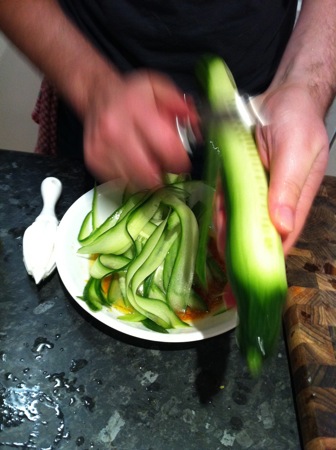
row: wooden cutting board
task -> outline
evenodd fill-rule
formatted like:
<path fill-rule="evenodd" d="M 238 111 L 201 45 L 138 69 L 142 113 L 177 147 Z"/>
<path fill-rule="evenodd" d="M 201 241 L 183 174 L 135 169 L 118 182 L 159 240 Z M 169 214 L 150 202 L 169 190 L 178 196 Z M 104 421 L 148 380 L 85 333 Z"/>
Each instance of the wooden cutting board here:
<path fill-rule="evenodd" d="M 284 316 L 284 323 L 299 423 L 304 450 L 336 450 L 336 177 L 326 176 L 316 198 L 309 217 L 300 239 L 287 258 L 287 267 L 289 290 Z"/>

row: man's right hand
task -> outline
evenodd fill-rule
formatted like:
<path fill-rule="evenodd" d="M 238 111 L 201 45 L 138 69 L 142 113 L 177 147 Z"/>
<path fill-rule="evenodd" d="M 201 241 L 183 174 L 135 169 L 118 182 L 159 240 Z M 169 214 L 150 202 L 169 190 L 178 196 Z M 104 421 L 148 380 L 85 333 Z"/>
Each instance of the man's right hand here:
<path fill-rule="evenodd" d="M 189 117 L 192 123 L 197 123 L 197 115 L 194 107 L 186 102 L 183 95 L 168 78 L 160 74 L 146 71 L 139 71 L 111 83 L 105 78 L 90 92 L 86 108 L 83 115 L 85 160 L 88 167 L 100 180 L 108 180 L 116 177 L 120 177 L 133 186 L 139 188 L 150 188 L 162 183 L 162 176 L 163 172 L 184 173 L 190 171 L 190 161 L 178 135 L 176 125 L 176 116 L 182 119 Z"/>

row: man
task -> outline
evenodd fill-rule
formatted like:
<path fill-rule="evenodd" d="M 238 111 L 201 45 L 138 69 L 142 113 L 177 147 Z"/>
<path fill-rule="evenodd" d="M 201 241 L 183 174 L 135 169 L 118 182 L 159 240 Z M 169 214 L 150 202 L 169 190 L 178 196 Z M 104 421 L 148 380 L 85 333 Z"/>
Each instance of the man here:
<path fill-rule="evenodd" d="M 184 172 L 190 169 L 190 162 L 176 132 L 175 117 L 190 117 L 193 124 L 197 124 L 197 114 L 192 102 L 184 102 L 184 92 L 197 95 L 193 72 L 196 60 L 202 52 L 215 53 L 223 57 L 233 72 L 240 89 L 251 95 L 260 94 L 256 101 L 269 126 L 256 128 L 256 136 L 262 161 L 270 173 L 269 210 L 273 222 L 282 236 L 286 253 L 299 235 L 325 171 L 328 157 L 328 141 L 324 123 L 324 117 L 335 95 L 336 59 L 336 8 L 333 0 L 304 0 L 296 26 L 292 29 L 295 17 L 296 0 L 241 0 L 136 1 L 42 0 L 0 0 L 0 27 L 57 88 L 63 100 L 60 105 L 59 127 L 83 138 L 84 156 L 88 168 L 102 181 L 119 175 L 140 187 L 151 187 L 161 182 L 162 172 Z M 62 149 L 66 148 L 69 137 L 63 137 Z"/>

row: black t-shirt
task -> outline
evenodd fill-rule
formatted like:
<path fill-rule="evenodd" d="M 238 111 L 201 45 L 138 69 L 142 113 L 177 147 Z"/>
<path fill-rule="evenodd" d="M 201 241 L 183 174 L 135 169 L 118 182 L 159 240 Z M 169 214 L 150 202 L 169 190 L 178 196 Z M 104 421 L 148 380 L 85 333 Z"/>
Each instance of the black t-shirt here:
<path fill-rule="evenodd" d="M 184 92 L 195 94 L 200 91 L 194 71 L 197 63 L 204 54 L 215 54 L 223 57 L 231 70 L 241 91 L 253 95 L 263 91 L 271 81 L 293 28 L 298 0 L 112 0 L 58 0 L 64 11 L 103 54 L 109 58 L 121 71 L 126 72 L 139 68 L 151 68 L 168 74 Z M 63 104 L 60 109 L 60 127 L 65 120 L 68 124 L 72 114 Z"/>

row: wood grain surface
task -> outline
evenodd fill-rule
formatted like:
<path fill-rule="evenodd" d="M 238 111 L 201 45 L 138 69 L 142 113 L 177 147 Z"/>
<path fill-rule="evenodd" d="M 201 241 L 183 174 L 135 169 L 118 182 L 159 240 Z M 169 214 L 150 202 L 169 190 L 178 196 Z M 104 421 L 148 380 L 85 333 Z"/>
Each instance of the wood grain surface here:
<path fill-rule="evenodd" d="M 289 291 L 284 313 L 284 324 L 300 429 L 304 450 L 336 450 L 336 444 L 336 177 L 326 176 L 313 205 L 306 225 L 297 244 L 287 257 L 287 272 Z"/>

